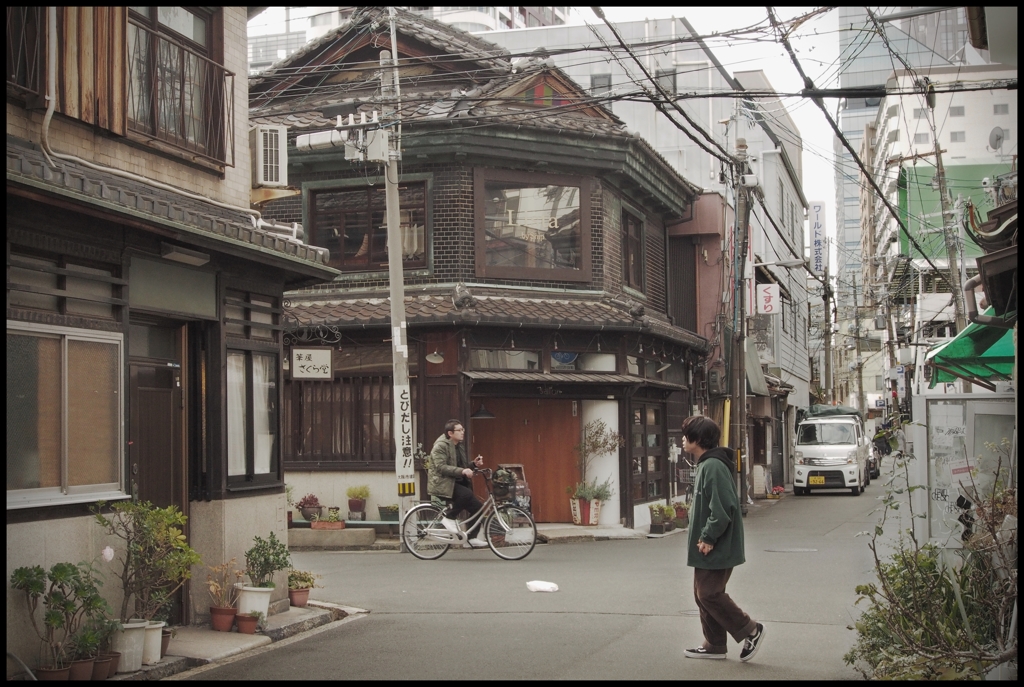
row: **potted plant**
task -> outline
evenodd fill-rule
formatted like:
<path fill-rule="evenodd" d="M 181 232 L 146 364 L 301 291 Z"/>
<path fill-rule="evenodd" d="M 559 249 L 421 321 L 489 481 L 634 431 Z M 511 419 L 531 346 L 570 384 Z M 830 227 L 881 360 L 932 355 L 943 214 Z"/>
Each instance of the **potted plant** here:
<path fill-rule="evenodd" d="M 254 611 L 247 613 L 238 613 L 235 618 L 239 633 L 248 634 L 254 634 L 260 622 L 260 617 L 265 615 L 258 611 Z"/>
<path fill-rule="evenodd" d="M 238 591 L 236 584 L 243 576 L 243 571 L 235 570 L 236 559 L 232 558 L 229 562 L 216 566 L 210 566 L 207 581 L 207 585 L 211 600 L 210 612 L 212 629 L 216 631 L 230 632 L 234 623 L 234 618 L 236 613 L 235 604 L 237 599 Z"/>
<path fill-rule="evenodd" d="M 399 507 L 397 503 L 385 506 L 378 506 L 380 520 L 385 521 L 397 521 L 398 519 Z"/>
<path fill-rule="evenodd" d="M 304 607 L 307 605 L 309 595 L 312 589 L 318 587 L 316 581 L 320 576 L 308 571 L 290 570 L 288 576 L 289 599 L 291 606 Z"/>
<path fill-rule="evenodd" d="M 596 478 L 588 483 L 588 470 L 595 457 L 618 451 L 624 444 L 624 439 L 618 434 L 609 429 L 603 420 L 595 419 L 585 424 L 581 431 L 581 440 L 573 449 L 576 455 L 580 481 L 567 489 L 573 514 L 573 523 L 579 525 L 597 525 L 600 511 L 600 502 L 608 500 L 612 495 L 611 478 L 606 479 L 603 483 L 597 485 Z"/>
<path fill-rule="evenodd" d="M 345 522 L 341 517 L 339 508 L 329 508 L 327 516 L 322 516 L 314 514 L 313 518 L 310 523 L 311 529 L 318 530 L 337 530 L 345 528 Z"/>
<path fill-rule="evenodd" d="M 163 623 L 152 619 L 171 602 L 174 595 L 191 576 L 192 567 L 201 564 L 200 556 L 188 545 L 183 530 L 188 518 L 174 506 L 161 508 L 144 501 L 121 501 L 110 505 L 109 515 L 104 514 L 105 502 L 99 502 L 92 510 L 97 521 L 107 533 L 123 541 L 121 558 L 117 561 L 115 573 L 122 582 L 123 597 L 119 617 L 124 624 L 122 631 L 114 635 L 113 648 L 121 653 L 119 672 L 134 672 L 140 669 L 145 656 L 151 661 L 158 661 Z M 150 635 L 149 649 L 146 653 L 146 632 Z"/>
<path fill-rule="evenodd" d="M 122 629 L 121 622 L 104 614 L 95 616 L 87 620 L 88 624 L 96 630 L 99 638 L 99 648 L 94 666 L 93 680 L 101 680 L 115 675 L 119 667 L 120 653 L 110 649 L 113 636 Z"/>
<path fill-rule="evenodd" d="M 612 492 L 610 478 L 599 484 L 595 480 L 590 483 L 580 482 L 566 490 L 570 495 L 570 504 L 572 511 L 574 525 L 598 525 L 601 503 L 611 498 Z"/>
<path fill-rule="evenodd" d="M 664 513 L 661 504 L 653 503 L 648 505 L 651 517 L 651 525 L 662 525 L 664 522 Z"/>
<path fill-rule="evenodd" d="M 273 576 L 275 572 L 289 568 L 291 564 L 290 557 L 286 544 L 278 540 L 272 531 L 266 540 L 258 536 L 254 537 L 254 546 L 245 552 L 246 567 L 245 572 L 251 581 L 251 586 L 239 586 L 237 609 L 236 615 L 257 611 L 266 615 L 269 610 L 270 597 L 274 587 Z"/>
<path fill-rule="evenodd" d="M 293 513 L 292 508 L 296 505 L 294 499 L 294 486 L 285 484 L 287 511 L 287 527 L 290 529 L 293 525 Z"/>
<path fill-rule="evenodd" d="M 318 516 L 322 513 L 323 508 L 315 494 L 310 493 L 301 498 L 296 505 L 304 519 L 312 522 L 314 514 Z"/>
<path fill-rule="evenodd" d="M 50 679 L 67 679 L 63 675 L 70 670 L 73 647 L 72 642 L 84 620 L 90 617 L 101 616 L 109 609 L 105 600 L 100 594 L 94 569 L 88 564 L 57 563 L 46 572 L 41 566 L 21 567 L 13 571 L 10 580 L 11 588 L 25 593 L 26 605 L 33 628 L 40 640 L 42 657 L 39 672 L 50 675 Z M 41 625 L 37 612 L 41 603 L 43 612 Z"/>
<path fill-rule="evenodd" d="M 671 505 L 666 505 L 662 507 L 663 513 L 663 520 L 666 532 L 673 531 L 675 528 L 674 520 L 675 514 L 675 508 Z"/>
<path fill-rule="evenodd" d="M 674 516 L 673 521 L 676 527 L 681 529 L 688 525 L 688 510 L 686 505 L 682 503 L 677 502 L 672 505 L 674 512 Z"/>
<path fill-rule="evenodd" d="M 100 643 L 100 636 L 95 628 L 85 622 L 69 643 L 69 652 L 71 660 L 68 680 L 92 680 Z"/>
<path fill-rule="evenodd" d="M 346 491 L 346 495 L 348 499 L 349 512 L 364 514 L 366 502 L 370 494 L 370 488 L 366 485 L 350 486 Z M 349 519 L 366 519 L 362 516 Z"/>

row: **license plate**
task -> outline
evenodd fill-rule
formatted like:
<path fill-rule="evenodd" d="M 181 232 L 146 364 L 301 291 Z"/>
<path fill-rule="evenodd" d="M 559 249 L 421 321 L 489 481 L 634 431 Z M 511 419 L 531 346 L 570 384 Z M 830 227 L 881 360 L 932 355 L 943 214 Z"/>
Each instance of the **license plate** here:
<path fill-rule="evenodd" d="M 823 486 L 825 483 L 825 476 L 809 476 L 808 481 L 808 485 L 819 485 Z"/>

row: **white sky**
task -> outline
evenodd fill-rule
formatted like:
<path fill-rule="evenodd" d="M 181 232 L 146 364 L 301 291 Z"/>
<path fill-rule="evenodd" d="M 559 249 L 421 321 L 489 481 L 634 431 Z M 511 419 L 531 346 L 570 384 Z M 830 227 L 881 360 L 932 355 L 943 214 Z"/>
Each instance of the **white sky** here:
<path fill-rule="evenodd" d="M 784 103 L 803 137 L 803 181 L 805 195 L 809 201 L 825 201 L 827 209 L 826 216 L 830 221 L 835 217 L 835 203 L 833 151 L 833 133 L 823 114 L 808 98 L 785 98 Z M 764 35 L 760 41 L 735 40 L 728 44 L 721 40 L 708 40 L 709 47 L 729 72 L 761 69 L 778 92 L 796 92 L 804 88 L 800 77 L 783 46 Z M 701 35 L 705 35 L 767 22 L 766 10 L 760 7 L 605 7 L 604 12 L 611 22 L 626 22 L 652 18 L 685 17 Z M 838 87 L 838 12 L 834 10 L 804 23 L 790 38 L 804 70 L 818 88 Z M 249 24 L 250 35 L 284 32 L 285 9 L 277 7 L 266 10 Z M 602 23 L 589 8 L 569 8 L 568 24 Z M 320 8 L 296 7 L 291 10 L 292 31 L 306 28 L 306 16 L 324 10 Z M 776 8 L 777 17 L 783 22 L 806 13 L 813 8 Z M 838 100 L 826 99 L 825 104 L 834 118 Z M 831 221 L 827 235 L 834 238 L 835 232 Z"/>

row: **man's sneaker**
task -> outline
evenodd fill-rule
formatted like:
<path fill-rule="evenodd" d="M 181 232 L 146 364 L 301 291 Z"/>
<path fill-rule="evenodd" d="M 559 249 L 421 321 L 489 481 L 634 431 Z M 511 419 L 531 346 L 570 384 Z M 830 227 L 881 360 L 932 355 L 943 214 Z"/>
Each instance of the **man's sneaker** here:
<path fill-rule="evenodd" d="M 442 517 L 441 522 L 445 529 L 453 533 L 458 533 L 459 529 L 456 521 L 452 519 L 446 517 Z"/>
<path fill-rule="evenodd" d="M 478 537 L 469 540 L 466 545 L 466 547 L 471 548 L 488 548 L 488 543 L 484 540 Z"/>
<path fill-rule="evenodd" d="M 764 627 L 761 623 L 757 623 L 755 631 L 748 637 L 744 640 L 740 654 L 740 660 L 744 662 L 748 661 L 753 658 L 757 652 L 764 637 L 765 631 Z"/>
<path fill-rule="evenodd" d="M 716 652 L 708 649 L 708 648 L 702 646 L 695 648 L 684 650 L 684 656 L 690 658 L 694 658 L 720 660 L 726 659 L 726 651 Z"/>

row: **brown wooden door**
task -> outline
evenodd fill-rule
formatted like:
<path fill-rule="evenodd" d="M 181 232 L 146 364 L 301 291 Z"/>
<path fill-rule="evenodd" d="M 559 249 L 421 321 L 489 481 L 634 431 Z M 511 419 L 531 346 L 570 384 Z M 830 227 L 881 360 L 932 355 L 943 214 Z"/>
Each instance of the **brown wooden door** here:
<path fill-rule="evenodd" d="M 471 455 L 483 454 L 486 467 L 495 468 L 502 463 L 518 463 L 522 465 L 531 493 L 531 509 L 536 522 L 572 522 L 571 513 L 566 488 L 578 481 L 579 475 L 573 448 L 579 441 L 580 433 L 579 402 L 574 416 L 574 401 L 557 399 L 486 399 L 485 406 L 497 417 L 489 420 L 469 420 L 471 433 Z"/>

